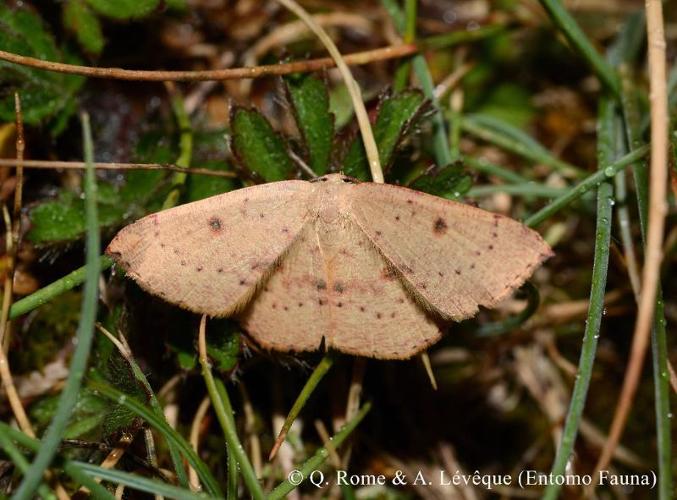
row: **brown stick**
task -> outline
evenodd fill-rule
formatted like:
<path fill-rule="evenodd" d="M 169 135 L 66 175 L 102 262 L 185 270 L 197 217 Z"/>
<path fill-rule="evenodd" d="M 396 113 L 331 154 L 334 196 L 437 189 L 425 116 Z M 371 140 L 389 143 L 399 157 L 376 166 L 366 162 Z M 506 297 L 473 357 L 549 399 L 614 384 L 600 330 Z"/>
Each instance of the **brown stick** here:
<path fill-rule="evenodd" d="M 631 354 L 623 385 L 607 440 L 595 468 L 594 478 L 598 471 L 606 468 L 621 437 L 637 388 L 648 346 L 662 259 L 662 242 L 667 209 L 666 194 L 667 190 L 668 138 L 666 55 L 666 44 L 663 25 L 662 5 L 660 0 L 647 0 L 646 4 L 651 107 L 651 167 L 649 211 L 646 249 L 638 314 L 636 321 Z"/>
<path fill-rule="evenodd" d="M 94 163 L 94 169 L 111 170 L 162 170 L 219 177 L 233 178 L 237 177 L 237 173 L 229 171 L 223 171 L 200 168 L 186 168 L 175 165 L 169 164 L 121 163 Z M 85 162 L 67 161 L 33 160 L 23 160 L 22 164 L 24 168 L 49 169 L 85 169 Z M 16 165 L 18 161 L 11 159 L 0 159 L 0 167 L 10 167 Z"/>
<path fill-rule="evenodd" d="M 25 66 L 49 71 L 101 78 L 140 81 L 193 81 L 216 80 L 248 79 L 271 75 L 282 75 L 300 72 L 310 72 L 333 67 L 335 63 L 332 58 L 320 58 L 281 64 L 267 65 L 251 67 L 232 68 L 198 71 L 165 71 L 131 70 L 119 68 L 106 68 L 75 65 L 43 60 L 4 51 L 0 51 L 0 59 Z M 350 65 L 363 65 L 371 62 L 405 57 L 417 53 L 420 49 L 414 44 L 403 44 L 354 53 L 344 56 L 345 62 Z"/>

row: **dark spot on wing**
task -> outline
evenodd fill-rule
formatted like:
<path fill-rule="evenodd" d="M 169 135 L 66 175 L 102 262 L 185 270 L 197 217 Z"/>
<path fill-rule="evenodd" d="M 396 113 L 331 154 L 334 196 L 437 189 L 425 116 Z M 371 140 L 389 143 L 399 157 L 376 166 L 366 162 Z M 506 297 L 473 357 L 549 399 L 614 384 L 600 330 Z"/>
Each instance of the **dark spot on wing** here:
<path fill-rule="evenodd" d="M 303 306 L 303 302 L 298 302 L 298 306 L 299 308 Z"/>
<path fill-rule="evenodd" d="M 342 306 L 343 308 L 343 304 L 342 302 L 338 302 L 337 305 L 337 307 L 341 308 Z"/>
<path fill-rule="evenodd" d="M 440 217 L 438 217 L 435 222 L 433 228 L 434 233 L 435 233 L 439 235 L 446 233 L 448 226 L 446 222 Z"/>
<path fill-rule="evenodd" d="M 239 284 L 242 285 L 246 285 L 246 280 L 242 279 L 240 279 Z"/>
<path fill-rule="evenodd" d="M 382 318 L 382 314 L 380 312 L 376 313 L 376 315 L 377 319 L 381 319 Z"/>
<path fill-rule="evenodd" d="M 396 221 L 400 221 L 400 216 L 398 215 L 396 215 L 395 218 Z"/>
<path fill-rule="evenodd" d="M 345 286 L 340 282 L 336 282 L 334 285 L 334 290 L 340 294 L 344 292 L 345 290 Z"/>
<path fill-rule="evenodd" d="M 440 277 L 444 277 L 444 273 L 440 271 L 438 271 L 438 274 Z"/>
<path fill-rule="evenodd" d="M 321 307 L 322 306 L 326 304 L 326 301 L 323 299 L 318 299 L 318 303 Z"/>
<path fill-rule="evenodd" d="M 488 250 L 493 250 L 494 248 L 494 246 L 492 245 L 488 245 Z"/>
<path fill-rule="evenodd" d="M 221 219 L 219 217 L 213 216 L 208 220 L 208 224 L 210 229 L 213 233 L 219 233 L 222 231 L 223 227 Z"/>
<path fill-rule="evenodd" d="M 218 268 L 217 271 L 217 273 L 223 273 L 223 268 Z"/>
<path fill-rule="evenodd" d="M 461 271 L 460 269 L 456 269 L 455 272 L 456 275 L 461 275 Z"/>
<path fill-rule="evenodd" d="M 315 283 L 317 290 L 323 290 L 327 288 L 326 282 L 325 281 L 321 279 L 317 279 Z"/>
<path fill-rule="evenodd" d="M 197 266 L 196 269 L 197 272 L 201 272 L 203 270 L 203 266 Z"/>
<path fill-rule="evenodd" d="M 361 312 L 365 312 L 365 308 L 364 306 L 360 306 L 359 309 Z"/>
<path fill-rule="evenodd" d="M 181 260 L 180 263 L 181 266 L 186 266 L 186 262 L 185 260 Z"/>

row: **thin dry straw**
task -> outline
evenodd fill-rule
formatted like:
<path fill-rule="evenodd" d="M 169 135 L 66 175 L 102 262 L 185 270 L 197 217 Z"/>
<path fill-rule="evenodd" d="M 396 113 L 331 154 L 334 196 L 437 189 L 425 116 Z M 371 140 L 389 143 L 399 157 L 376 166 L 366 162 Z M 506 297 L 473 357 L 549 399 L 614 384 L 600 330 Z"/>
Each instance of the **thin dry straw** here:
<path fill-rule="evenodd" d="M 641 293 L 630 358 L 623 385 L 609 433 L 609 437 L 594 470 L 599 471 L 607 466 L 622 434 L 638 385 L 650 336 L 652 322 L 655 318 L 656 300 L 660 286 L 660 268 L 662 260 L 662 246 L 667 204 L 668 131 L 669 127 L 668 110 L 666 56 L 666 44 L 661 0 L 647 0 L 646 5 L 651 114 L 651 157 L 648 226 L 646 232 L 646 246 L 644 266 L 642 276 Z M 660 493 L 661 497 L 669 494 L 669 471 L 662 471 L 662 477 Z M 666 464 L 661 460 L 661 469 Z M 660 424 L 657 429 L 661 432 Z"/>
<path fill-rule="evenodd" d="M 298 4 L 293 0 L 276 0 L 298 16 L 319 39 L 333 58 L 349 92 L 360 129 L 373 181 L 379 183 L 384 183 L 384 178 L 382 168 L 380 164 L 378 149 L 375 140 L 367 112 L 363 102 L 360 89 L 343 57 L 334 43 L 322 27 L 314 21 L 310 15 Z"/>

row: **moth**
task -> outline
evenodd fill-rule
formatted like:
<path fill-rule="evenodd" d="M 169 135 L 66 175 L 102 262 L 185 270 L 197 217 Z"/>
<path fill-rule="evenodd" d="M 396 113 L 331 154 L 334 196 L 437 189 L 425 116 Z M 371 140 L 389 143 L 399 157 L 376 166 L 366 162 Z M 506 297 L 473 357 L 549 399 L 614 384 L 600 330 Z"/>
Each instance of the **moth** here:
<path fill-rule="evenodd" d="M 183 308 L 215 317 L 234 317 L 261 347 L 279 351 L 313 351 L 322 345 L 348 354 L 385 359 L 408 359 L 439 340 L 443 325 L 476 315 L 479 306 L 493 307 L 527 280 L 552 251 L 537 232 L 510 218 L 399 186 L 364 182 L 339 174 L 331 174 L 308 181 L 292 180 L 252 186 L 152 214 L 122 229 L 112 241 L 106 251 L 143 289 Z"/>

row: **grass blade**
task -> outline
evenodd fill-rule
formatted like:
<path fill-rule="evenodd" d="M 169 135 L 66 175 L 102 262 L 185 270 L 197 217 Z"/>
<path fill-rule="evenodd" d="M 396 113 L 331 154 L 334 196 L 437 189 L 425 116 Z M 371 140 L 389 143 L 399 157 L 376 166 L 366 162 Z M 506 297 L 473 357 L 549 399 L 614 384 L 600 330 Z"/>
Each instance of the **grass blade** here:
<path fill-rule="evenodd" d="M 23 481 L 13 496 L 14 500 L 28 500 L 42 479 L 43 473 L 49 466 L 56 452 L 76 401 L 84 375 L 92 342 L 96 317 L 98 297 L 98 282 L 100 271 L 100 260 L 99 256 L 100 240 L 98 225 L 96 197 L 96 181 L 93 166 L 93 147 L 88 115 L 83 114 L 82 118 L 84 153 L 87 166 L 84 177 L 86 217 L 87 225 L 85 283 L 80 321 L 77 333 L 77 344 L 70 366 L 68 376 L 52 421 L 42 440 L 42 445 Z"/>
<path fill-rule="evenodd" d="M 536 213 L 524 220 L 525 224 L 530 227 L 534 227 L 546 220 L 573 201 L 577 199 L 590 190 L 596 187 L 606 180 L 613 177 L 619 172 L 646 156 L 649 150 L 648 146 L 643 146 L 638 148 L 606 167 L 599 170 L 581 181 L 561 196 Z"/>
<path fill-rule="evenodd" d="M 265 498 L 263 491 L 250 462 L 237 436 L 231 402 L 224 385 L 220 380 L 215 380 L 212 374 L 207 352 L 205 336 L 206 324 L 206 316 L 202 316 L 200 325 L 198 341 L 199 357 L 203 376 L 213 407 L 223 431 L 227 443 L 229 456 L 233 455 L 242 472 L 243 478 L 252 497 L 256 500 L 261 500 Z"/>
<path fill-rule="evenodd" d="M 17 447 L 12 442 L 5 433 L 4 430 L 0 430 L 0 446 L 5 452 L 9 458 L 20 471 L 25 474 L 29 468 L 29 463 Z M 41 482 L 37 488 L 38 495 L 45 500 L 54 500 L 57 498 L 54 492 L 51 491 L 47 485 Z"/>
<path fill-rule="evenodd" d="M 558 477 L 565 474 L 567 464 L 571 458 L 586 400 L 595 358 L 604 306 L 604 294 L 606 289 L 614 199 L 613 192 L 613 175 L 600 184 L 597 191 L 597 215 L 595 245 L 589 305 L 576 379 L 561 439 L 551 471 L 551 477 Z M 600 102 L 598 148 L 599 165 L 601 169 L 612 160 L 615 153 L 616 127 L 616 109 L 611 98 L 603 97 Z M 560 488 L 557 481 L 553 481 L 546 487 L 543 500 L 555 500 L 558 496 Z"/>
<path fill-rule="evenodd" d="M 143 477 L 137 474 L 133 474 L 113 469 L 107 469 L 92 464 L 74 461 L 72 464 L 78 467 L 84 474 L 117 484 L 122 484 L 129 488 L 136 490 L 180 500 L 206 500 L 216 498 L 202 494 L 198 494 L 186 489 L 176 487 L 160 481 Z"/>
<path fill-rule="evenodd" d="M 101 395 L 121 405 L 123 405 L 143 419 L 169 441 L 171 440 L 174 445 L 178 448 L 189 463 L 195 470 L 208 493 L 214 496 L 222 496 L 222 493 L 216 480 L 205 463 L 199 458 L 189 443 L 164 420 L 158 417 L 153 410 L 148 408 L 145 404 L 127 395 L 113 387 L 103 382 L 97 380 L 89 383 L 92 389 L 96 390 Z"/>
<path fill-rule="evenodd" d="M 15 302 L 11 307 L 9 318 L 14 319 L 31 311 L 45 304 L 55 297 L 80 285 L 86 280 L 88 266 L 84 266 L 76 270 L 29 295 Z M 107 256 L 104 255 L 99 257 L 99 266 L 102 271 L 112 267 L 113 261 Z"/>
<path fill-rule="evenodd" d="M 346 423 L 331 440 L 333 446 L 336 449 L 344 442 L 366 415 L 371 407 L 371 403 L 365 403 L 353 419 Z M 326 460 L 329 455 L 329 451 L 325 447 L 321 447 L 318 451 L 299 468 L 303 478 L 307 477 L 309 473 L 316 469 Z M 268 500 L 277 500 L 283 498 L 298 486 L 291 483 L 287 480 L 282 483 L 272 490 L 268 496 Z"/>
<path fill-rule="evenodd" d="M 666 500 L 672 497 L 673 480 L 672 471 L 672 455 L 670 389 L 668 376 L 667 355 L 668 349 L 667 344 L 665 310 L 662 288 L 659 282 L 656 299 L 651 337 L 652 343 L 654 385 L 658 457 L 658 474 L 659 478 L 658 495 L 661 500 Z M 633 145 L 642 144 L 641 120 L 636 101 L 636 94 L 629 78 L 623 78 L 622 95 L 622 102 L 626 133 L 628 143 Z M 633 176 L 635 182 L 641 232 L 643 245 L 646 241 L 648 215 L 649 191 L 648 192 L 649 180 L 645 161 L 633 164 Z"/>
<path fill-rule="evenodd" d="M 559 0 L 540 0 L 541 5 L 545 8 L 553 22 L 564 35 L 572 46 L 586 61 L 600 80 L 615 96 L 619 96 L 619 82 L 616 73 L 599 52 L 594 47 L 575 20 L 562 4 Z"/>
<path fill-rule="evenodd" d="M 528 135 L 515 127 L 494 117 L 479 114 L 463 115 L 461 126 L 464 131 L 491 143 L 495 144 L 511 152 L 534 162 L 544 164 L 569 177 L 580 177 L 583 172 L 578 168 L 557 158 L 543 146 Z"/>
<path fill-rule="evenodd" d="M 67 460 L 63 460 L 63 471 L 78 483 L 89 489 L 93 498 L 100 500 L 115 500 L 115 497 L 105 488 L 85 474 L 74 462 Z M 5 436 L 14 440 L 22 446 L 34 452 L 38 451 L 41 445 L 39 440 L 33 438 L 23 433 L 23 432 L 8 425 L 0 421 L 0 435 Z"/>
<path fill-rule="evenodd" d="M 284 422 L 269 456 L 269 461 L 274 458 L 279 448 L 282 444 L 290 428 L 312 393 L 334 363 L 336 356 L 334 352 L 328 352 L 322 359 L 315 368 L 298 396 Z"/>

